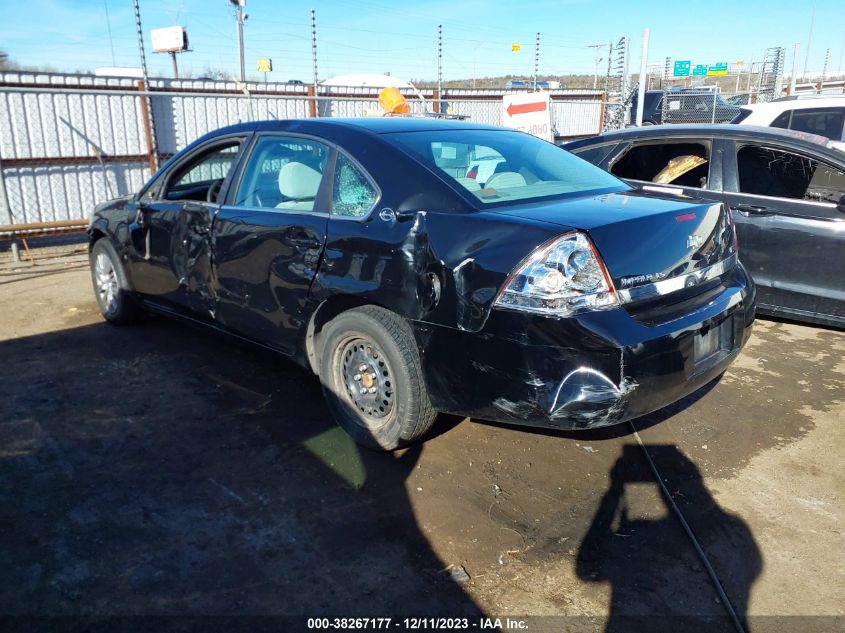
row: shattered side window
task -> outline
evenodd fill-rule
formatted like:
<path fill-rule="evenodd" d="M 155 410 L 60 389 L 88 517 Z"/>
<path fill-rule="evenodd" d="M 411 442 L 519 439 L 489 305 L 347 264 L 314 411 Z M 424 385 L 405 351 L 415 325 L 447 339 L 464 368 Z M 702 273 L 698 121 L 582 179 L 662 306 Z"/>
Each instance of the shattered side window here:
<path fill-rule="evenodd" d="M 664 142 L 648 142 L 635 144 L 611 166 L 611 172 L 618 177 L 662 184 L 673 184 L 679 186 L 697 188 L 707 188 L 707 181 L 709 170 L 709 146 L 704 140 L 700 142 L 686 142 L 682 143 Z"/>
<path fill-rule="evenodd" d="M 378 198 L 378 193 L 363 173 L 343 154 L 338 153 L 333 190 L 332 213 L 336 215 L 351 217 L 365 217 L 370 211 Z"/>
<path fill-rule="evenodd" d="M 750 194 L 836 204 L 845 192 L 845 172 L 814 159 L 794 152 L 753 145 L 745 145 L 738 150 L 737 159 L 740 192 Z"/>

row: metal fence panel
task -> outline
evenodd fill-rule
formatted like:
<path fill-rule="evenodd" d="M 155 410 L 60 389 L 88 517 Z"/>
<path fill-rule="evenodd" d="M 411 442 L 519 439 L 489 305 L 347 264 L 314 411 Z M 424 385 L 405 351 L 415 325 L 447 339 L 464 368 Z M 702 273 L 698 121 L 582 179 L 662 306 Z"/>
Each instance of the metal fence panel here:
<path fill-rule="evenodd" d="M 321 117 L 361 117 L 379 110 L 377 88 L 319 88 L 315 97 L 306 85 L 188 80 L 151 80 L 148 92 L 135 79 L 20 72 L 0 72 L 0 223 L 33 223 L 85 218 L 97 203 L 138 190 L 150 176 L 149 166 L 153 148 L 148 146 L 147 133 L 151 133 L 160 161 L 181 150 L 196 139 L 220 127 L 253 120 L 306 118 L 314 114 Z M 440 104 L 444 111 L 468 117 L 473 122 L 502 125 L 502 90 L 446 90 L 439 101 L 434 90 L 402 89 L 414 114 L 432 113 Z M 552 121 L 558 135 L 569 137 L 596 134 L 601 128 L 605 105 L 599 92 L 554 90 L 552 94 Z M 151 110 L 153 125 L 149 131 L 145 107 Z"/>
<path fill-rule="evenodd" d="M 597 134 L 602 131 L 604 103 L 599 99 L 586 101 L 562 100 L 552 100 L 552 124 L 557 136 L 569 137 L 588 136 Z"/>

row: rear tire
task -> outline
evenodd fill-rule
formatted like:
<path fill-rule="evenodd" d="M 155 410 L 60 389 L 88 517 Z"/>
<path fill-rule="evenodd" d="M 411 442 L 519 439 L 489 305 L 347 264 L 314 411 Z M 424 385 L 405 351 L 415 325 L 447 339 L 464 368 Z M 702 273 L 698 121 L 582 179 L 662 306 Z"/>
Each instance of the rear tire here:
<path fill-rule="evenodd" d="M 101 238 L 92 246 L 89 258 L 95 296 L 101 313 L 105 320 L 111 323 L 119 325 L 126 325 L 137 322 L 141 315 L 141 310 L 133 298 L 124 269 L 114 248 L 107 238 Z"/>
<path fill-rule="evenodd" d="M 377 306 L 363 306 L 342 313 L 325 325 L 322 332 L 319 372 L 326 401 L 338 424 L 358 443 L 373 449 L 392 450 L 413 443 L 429 431 L 437 415 L 431 404 L 423 377 L 418 348 L 409 325 L 396 314 Z"/>

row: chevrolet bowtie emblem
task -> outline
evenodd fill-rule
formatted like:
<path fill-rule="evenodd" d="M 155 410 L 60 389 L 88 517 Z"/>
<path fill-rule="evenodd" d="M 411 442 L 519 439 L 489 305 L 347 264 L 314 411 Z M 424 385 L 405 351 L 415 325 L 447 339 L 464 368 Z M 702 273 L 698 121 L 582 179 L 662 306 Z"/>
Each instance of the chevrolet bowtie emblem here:
<path fill-rule="evenodd" d="M 702 237 L 696 234 L 688 235 L 687 243 L 687 247 L 691 249 L 700 247 L 704 241 Z"/>

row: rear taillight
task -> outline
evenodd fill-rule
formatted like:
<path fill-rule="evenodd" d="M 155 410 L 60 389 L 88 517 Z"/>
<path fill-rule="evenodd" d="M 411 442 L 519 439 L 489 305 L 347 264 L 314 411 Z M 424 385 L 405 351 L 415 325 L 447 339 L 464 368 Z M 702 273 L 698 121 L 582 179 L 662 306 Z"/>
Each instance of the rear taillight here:
<path fill-rule="evenodd" d="M 518 265 L 505 281 L 493 305 L 499 308 L 563 317 L 569 316 L 583 311 L 607 309 L 619 306 L 619 301 L 609 275 L 598 253 L 587 235 L 576 230 L 554 239 L 541 246 Z"/>
<path fill-rule="evenodd" d="M 472 179 L 476 179 L 478 174 L 478 166 L 474 166 L 467 172 L 466 177 Z"/>

